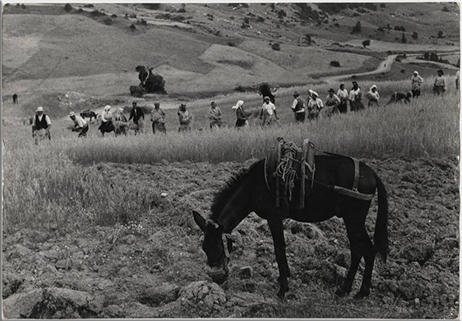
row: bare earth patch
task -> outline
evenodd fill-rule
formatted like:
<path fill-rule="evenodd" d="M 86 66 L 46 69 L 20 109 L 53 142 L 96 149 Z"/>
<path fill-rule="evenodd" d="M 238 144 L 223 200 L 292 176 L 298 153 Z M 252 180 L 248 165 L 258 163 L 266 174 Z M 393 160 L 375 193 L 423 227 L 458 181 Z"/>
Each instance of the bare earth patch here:
<path fill-rule="evenodd" d="M 385 182 L 389 197 L 390 213 L 389 218 L 390 252 L 387 264 L 376 262 L 371 296 L 358 302 L 351 297 L 337 298 L 333 295 L 336 285 L 343 276 L 349 264 L 349 248 L 343 223 L 339 218 L 316 224 L 303 224 L 293 221 L 284 222 L 289 264 L 293 275 L 289 282 L 290 290 L 285 303 L 276 299 L 278 269 L 275 261 L 272 242 L 267 223 L 251 213 L 232 233 L 236 249 L 231 253 L 230 277 L 222 287 L 211 282 L 205 272 L 204 256 L 200 247 L 200 234 L 192 219 L 191 210 L 195 209 L 207 214 L 214 194 L 235 170 L 251 164 L 224 163 L 216 165 L 205 163 L 168 163 L 156 165 L 118 164 L 93 165 L 95 171 L 101 171 L 116 184 L 141 186 L 150 201 L 150 212 L 140 221 L 109 227 L 91 225 L 91 212 L 88 220 L 65 229 L 46 231 L 21 230 L 11 235 L 4 235 L 2 251 L 4 312 L 6 317 L 61 318 L 96 317 L 175 317 L 320 317 L 455 318 L 459 307 L 459 235 L 458 226 L 459 200 L 457 162 L 455 158 L 406 160 L 402 159 L 366 160 Z M 374 203 L 367 225 L 371 234 L 374 226 L 376 207 Z M 242 267 L 250 267 L 251 275 L 242 272 Z M 360 274 L 355 283 L 353 291 L 358 291 Z"/>

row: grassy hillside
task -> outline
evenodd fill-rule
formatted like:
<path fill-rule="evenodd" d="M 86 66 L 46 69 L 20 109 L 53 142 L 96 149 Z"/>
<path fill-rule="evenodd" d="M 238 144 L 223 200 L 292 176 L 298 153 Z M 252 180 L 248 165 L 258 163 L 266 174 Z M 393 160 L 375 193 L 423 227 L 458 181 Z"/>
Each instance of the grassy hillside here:
<path fill-rule="evenodd" d="M 189 100 L 233 92 L 236 87 L 253 85 L 266 80 L 284 86 L 311 84 L 321 81 L 321 77 L 343 73 L 354 74 L 374 69 L 389 50 L 395 51 L 437 48 L 442 49 L 455 49 L 455 37 L 458 33 L 458 12 L 452 3 L 439 4 L 427 3 L 421 5 L 389 3 L 383 5 L 351 4 L 345 5 L 270 3 L 232 4 L 221 3 L 209 4 L 121 4 L 102 3 L 89 5 L 74 4 L 71 13 L 65 11 L 63 5 L 11 5 L 4 8 L 3 23 L 3 91 L 8 97 L 17 92 L 21 96 L 20 105 L 13 110 L 7 106 L 8 113 L 22 115 L 21 109 L 35 106 L 52 95 L 56 98 L 70 91 L 101 97 L 128 96 L 128 87 L 139 83 L 134 68 L 139 64 L 151 66 L 165 78 L 168 95 L 161 100 L 182 99 Z M 404 79 L 415 66 L 397 64 L 390 72 L 375 77 L 375 79 Z M 394 29 L 395 25 L 405 27 L 408 43 L 404 44 L 394 39 L 403 33 Z M 432 74 L 433 66 L 418 66 L 427 76 Z M 360 20 L 362 31 L 352 35 L 351 29 Z M 363 49 L 361 43 L 366 38 L 374 39 L 369 48 Z M 438 38 L 432 34 L 440 28 L 444 30 L 443 38 Z M 271 44 L 280 43 L 280 50 L 274 50 Z M 339 61 L 340 67 L 330 66 L 331 61 Z M 387 25 L 391 27 L 383 32 L 376 30 Z M 414 31 L 420 35 L 416 40 L 410 36 Z M 458 56 L 456 52 L 450 61 L 457 62 Z M 307 43 L 306 35 L 311 35 L 311 46 Z"/>

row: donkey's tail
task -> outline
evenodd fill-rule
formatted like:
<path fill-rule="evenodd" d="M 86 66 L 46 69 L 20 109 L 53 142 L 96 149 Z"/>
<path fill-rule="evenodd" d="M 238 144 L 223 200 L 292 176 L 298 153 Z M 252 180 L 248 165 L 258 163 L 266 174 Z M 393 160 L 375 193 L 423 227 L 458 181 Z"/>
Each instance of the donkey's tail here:
<path fill-rule="evenodd" d="M 388 251 L 388 208 L 387 193 L 384 185 L 380 179 L 374 171 L 374 176 L 377 184 L 378 196 L 378 211 L 375 229 L 374 238 L 374 245 L 377 252 L 381 256 L 383 261 L 386 262 Z"/>

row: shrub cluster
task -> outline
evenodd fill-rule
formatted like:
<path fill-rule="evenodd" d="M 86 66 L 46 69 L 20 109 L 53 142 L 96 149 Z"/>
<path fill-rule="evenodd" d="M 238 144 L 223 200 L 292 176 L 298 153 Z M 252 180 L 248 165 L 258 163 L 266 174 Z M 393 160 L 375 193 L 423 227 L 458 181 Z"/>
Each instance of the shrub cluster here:
<path fill-rule="evenodd" d="M 281 47 L 282 46 L 278 43 L 275 43 L 271 45 L 272 49 L 276 51 L 280 51 Z"/>
<path fill-rule="evenodd" d="M 330 64 L 330 66 L 336 67 L 340 67 L 340 65 L 339 61 L 331 61 Z"/>

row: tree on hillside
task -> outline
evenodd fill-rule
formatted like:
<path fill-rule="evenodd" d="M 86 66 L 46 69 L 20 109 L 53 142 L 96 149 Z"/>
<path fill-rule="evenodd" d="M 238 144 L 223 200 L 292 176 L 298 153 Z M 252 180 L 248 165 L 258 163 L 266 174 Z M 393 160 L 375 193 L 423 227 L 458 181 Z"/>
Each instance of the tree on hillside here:
<path fill-rule="evenodd" d="M 353 33 L 360 33 L 361 31 L 361 25 L 360 21 L 357 21 L 356 25 L 353 27 L 352 32 Z"/>
<path fill-rule="evenodd" d="M 370 46 L 371 42 L 368 38 L 366 41 L 365 39 L 362 43 L 363 47 L 366 48 L 366 46 Z"/>
<path fill-rule="evenodd" d="M 403 43 L 407 43 L 407 40 L 404 33 L 402 33 L 402 37 L 401 42 Z"/>
<path fill-rule="evenodd" d="M 443 38 L 443 32 L 442 31 L 438 31 L 438 38 Z"/>
<path fill-rule="evenodd" d="M 311 45 L 311 35 L 310 34 L 306 34 L 305 37 L 308 44 L 309 45 Z"/>
<path fill-rule="evenodd" d="M 149 75 L 145 83 L 145 88 L 148 93 L 152 93 L 167 94 L 166 90 L 165 89 L 165 81 L 161 75 L 157 74 L 152 74 L 152 68 L 150 68 L 149 71 Z"/>

